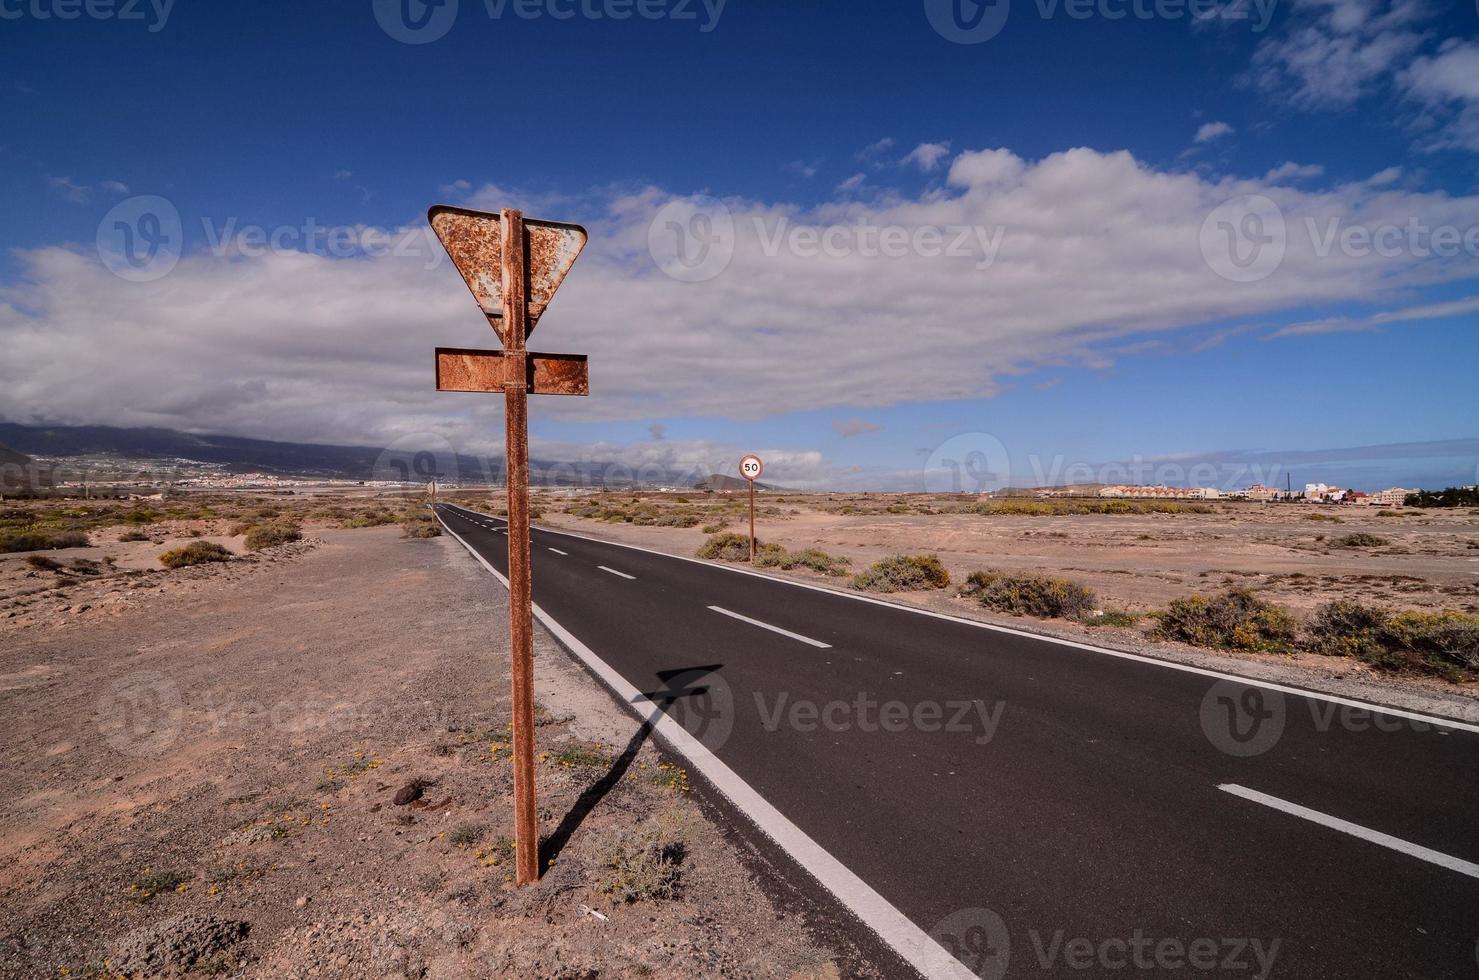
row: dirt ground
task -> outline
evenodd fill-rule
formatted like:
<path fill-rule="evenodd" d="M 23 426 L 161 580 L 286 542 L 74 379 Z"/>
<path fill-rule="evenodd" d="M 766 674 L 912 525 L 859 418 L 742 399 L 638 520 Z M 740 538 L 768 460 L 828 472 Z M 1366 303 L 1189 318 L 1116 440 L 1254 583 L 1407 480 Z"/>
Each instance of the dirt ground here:
<path fill-rule="evenodd" d="M 822 949 L 795 909 L 781 907 L 762 884 L 763 863 L 696 802 L 684 772 L 649 742 L 633 740 L 638 725 L 541 632 L 537 642 L 540 819 L 553 865 L 534 889 L 511 888 L 511 778 L 503 591 L 452 539 L 408 540 L 396 526 L 356 530 L 309 529 L 304 541 L 223 564 L 100 577 L 62 588 L 31 577 L 22 555 L 0 556 L 0 704 L 6 789 L 0 800 L 0 886 L 7 914 L 0 930 L 0 974 L 7 977 L 213 975 L 252 977 L 455 977 L 738 976 L 820 978 L 873 973 L 853 949 Z M 51 553 L 64 559 L 111 553 L 117 568 L 146 569 L 163 546 L 98 532 L 98 548 Z"/>
<path fill-rule="evenodd" d="M 919 513 L 965 506 L 959 498 L 919 495 L 792 495 L 760 494 L 757 537 L 793 551 L 811 547 L 849 559 L 855 571 L 893 553 L 936 553 L 957 584 L 980 568 L 1066 576 L 1096 590 L 1101 608 L 1149 613 L 1180 597 L 1244 587 L 1303 616 L 1323 602 L 1342 597 L 1393 609 L 1479 611 L 1479 512 L 1401 508 L 1401 516 L 1383 516 L 1377 507 L 1215 503 L 1209 513 L 1059 515 Z M 1020 618 L 990 612 L 951 589 L 890 595 L 888 599 L 962 616 L 1215 667 L 1241 660 L 1240 670 L 1273 679 L 1442 714 L 1479 720 L 1479 684 L 1381 674 L 1356 661 L 1301 653 L 1271 655 L 1204 650 L 1147 639 L 1148 619 L 1128 628 Z M 541 524 L 690 557 L 709 535 L 700 527 L 648 526 L 578 517 L 569 512 L 592 500 L 630 501 L 627 495 L 609 494 L 567 501 L 547 497 Z M 727 530 L 748 533 L 748 519 L 742 494 L 643 495 L 665 508 L 698 507 Z M 773 568 L 762 571 L 847 590 L 847 579 Z M 1373 534 L 1389 543 L 1373 547 L 1343 547 L 1337 541 L 1353 533 Z"/>

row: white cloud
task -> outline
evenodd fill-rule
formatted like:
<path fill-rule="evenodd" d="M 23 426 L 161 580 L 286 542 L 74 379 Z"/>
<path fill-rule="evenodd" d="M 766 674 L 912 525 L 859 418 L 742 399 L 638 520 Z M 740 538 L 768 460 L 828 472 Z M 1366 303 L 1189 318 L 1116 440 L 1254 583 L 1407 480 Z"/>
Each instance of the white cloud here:
<path fill-rule="evenodd" d="M 1474 275 L 1475 259 L 1322 252 L 1317 239 L 1329 225 L 1479 227 L 1479 199 L 1357 183 L 1313 191 L 1271 183 L 1155 170 L 1127 154 L 1073 149 L 1030 162 L 1001 149 L 962 153 L 951 163 L 948 188 L 809 206 L 728 197 L 735 233 L 733 256 L 724 272 L 705 282 L 680 282 L 663 275 L 648 253 L 649 224 L 674 195 L 659 189 L 591 193 L 570 206 L 532 212 L 586 223 L 592 241 L 531 340 L 535 350 L 589 353 L 592 397 L 536 399 L 534 419 L 568 422 L 694 416 L 752 419 L 805 410 L 865 410 L 902 402 L 990 397 L 1008 377 L 1036 368 L 1099 364 L 1182 329 L 1339 304 L 1409 302 L 1415 288 Z M 0 418 L 162 426 L 304 441 L 385 445 L 402 436 L 440 435 L 474 451 L 501 441 L 499 398 L 433 392 L 429 352 L 436 346 L 496 346 L 459 277 L 416 217 L 403 247 L 376 258 L 337 259 L 291 251 L 256 256 L 191 251 L 160 281 L 136 284 L 116 278 L 83 245 L 14 252 L 22 272 L 0 295 Z M 1246 194 L 1265 194 L 1282 210 L 1290 239 L 1280 270 L 1258 283 L 1228 282 L 1208 268 L 1199 245 L 1203 221 L 1222 201 Z M 807 229 L 999 230 L 1000 248 L 984 268 L 977 252 L 956 256 L 803 253 L 769 246 L 782 222 Z M 491 206 L 513 203 L 486 187 L 476 193 Z"/>
<path fill-rule="evenodd" d="M 931 172 L 935 170 L 943 159 L 950 153 L 950 142 L 922 143 L 908 154 L 902 162 L 915 165 L 922 171 Z"/>
<path fill-rule="evenodd" d="M 851 193 L 861 188 L 864 184 L 866 180 L 866 175 L 859 173 L 851 176 L 839 184 L 836 189 L 839 193 Z"/>
<path fill-rule="evenodd" d="M 1460 300 L 1416 306 L 1380 312 L 1363 317 L 1334 317 L 1293 324 L 1277 331 L 1272 337 L 1294 336 L 1340 332 L 1369 332 L 1389 324 L 1443 318 L 1479 312 L 1479 297 L 1469 297 Z"/>
<path fill-rule="evenodd" d="M 122 195 L 129 193 L 128 185 L 116 180 L 104 180 L 95 185 L 81 184 L 75 182 L 68 176 L 46 178 L 49 186 L 64 199 L 72 203 L 81 204 L 90 201 L 96 192 L 101 191 L 109 194 Z"/>
<path fill-rule="evenodd" d="M 1291 180 L 1308 179 L 1323 176 L 1325 171 L 1322 165 L 1302 165 L 1290 161 L 1273 168 L 1266 173 L 1263 179 L 1265 183 L 1279 183 Z"/>
<path fill-rule="evenodd" d="M 1449 39 L 1433 57 L 1418 57 L 1400 76 L 1401 83 L 1411 97 L 1423 103 L 1432 114 L 1446 123 L 1431 142 L 1432 147 L 1456 147 L 1479 152 L 1479 43 Z"/>
<path fill-rule="evenodd" d="M 1224 136 L 1230 135 L 1235 131 L 1231 125 L 1221 120 L 1204 124 L 1199 127 L 1194 137 L 1194 142 L 1199 144 L 1213 141 Z"/>

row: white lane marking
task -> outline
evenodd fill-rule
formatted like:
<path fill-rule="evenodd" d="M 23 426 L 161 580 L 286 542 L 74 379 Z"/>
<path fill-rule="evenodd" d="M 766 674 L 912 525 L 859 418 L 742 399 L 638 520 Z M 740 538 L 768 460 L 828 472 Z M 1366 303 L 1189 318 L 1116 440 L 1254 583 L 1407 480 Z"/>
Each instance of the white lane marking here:
<path fill-rule="evenodd" d="M 708 609 L 750 624 L 791 638 L 818 648 L 829 649 L 831 645 L 762 621 L 746 616 L 718 606 L 710 605 Z"/>
<path fill-rule="evenodd" d="M 1217 787 L 1227 793 L 1264 805 L 1378 845 L 1460 873 L 1475 878 L 1479 878 L 1479 865 L 1334 817 L 1270 795 L 1235 784 L 1222 784 Z"/>
<path fill-rule="evenodd" d="M 1056 645 L 1187 673 L 1240 683 L 1282 693 L 1366 710 L 1394 717 L 1424 722 L 1435 726 L 1479 734 L 1479 724 L 1417 712 L 1371 702 L 1294 687 L 1252 677 L 1107 648 L 893 602 L 867 595 L 845 592 L 815 584 L 783 578 L 749 569 L 551 528 L 538 528 L 544 532 L 693 563 L 735 574 L 746 575 L 777 583 L 914 614 L 948 621 L 975 628 L 1017 636 L 1051 645 Z"/>
<path fill-rule="evenodd" d="M 548 550 L 559 555 L 564 556 L 568 556 L 568 553 L 552 547 L 551 546 Z"/>
<path fill-rule="evenodd" d="M 597 565 L 599 569 L 628 580 L 635 580 L 635 576 L 619 571 L 603 565 Z"/>
<path fill-rule="evenodd" d="M 606 684 L 616 697 L 652 726 L 655 732 L 696 769 L 749 820 L 828 890 L 837 900 L 923 976 L 932 980 L 978 980 L 977 976 L 888 901 L 800 829 L 706 748 L 703 744 L 537 605 L 532 603 L 532 614 L 569 650 Z M 456 532 L 446 528 L 480 564 L 507 588 L 508 580 Z"/>

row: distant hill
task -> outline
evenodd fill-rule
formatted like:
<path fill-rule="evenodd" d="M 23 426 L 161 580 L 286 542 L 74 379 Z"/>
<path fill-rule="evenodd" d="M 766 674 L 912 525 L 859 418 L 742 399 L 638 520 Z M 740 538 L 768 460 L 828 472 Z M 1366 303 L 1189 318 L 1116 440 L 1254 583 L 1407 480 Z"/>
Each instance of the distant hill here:
<path fill-rule="evenodd" d="M 0 445 L 0 488 L 9 489 L 32 488 L 52 485 L 53 477 L 49 470 L 39 465 L 30 456 L 4 445 Z"/>
<path fill-rule="evenodd" d="M 487 457 L 421 451 L 416 447 L 388 451 L 375 447 L 293 443 L 230 436 L 193 434 L 165 428 L 125 428 L 105 426 L 35 426 L 0 421 L 0 442 L 22 459 L 27 454 L 61 458 L 103 455 L 135 460 L 185 459 L 221 465 L 234 472 L 265 472 L 279 475 L 355 480 L 374 479 L 420 481 L 435 473 L 444 480 L 468 483 L 497 483 L 503 479 L 504 461 L 501 454 Z M 599 460 L 572 463 L 531 458 L 531 480 L 537 485 L 593 485 L 609 478 L 609 473 L 631 473 L 630 469 Z"/>
<path fill-rule="evenodd" d="M 741 478 L 718 474 L 711 474 L 692 485 L 694 490 L 738 491 L 746 490 L 749 482 Z M 756 490 L 773 491 L 780 488 L 759 482 L 755 482 Z"/>

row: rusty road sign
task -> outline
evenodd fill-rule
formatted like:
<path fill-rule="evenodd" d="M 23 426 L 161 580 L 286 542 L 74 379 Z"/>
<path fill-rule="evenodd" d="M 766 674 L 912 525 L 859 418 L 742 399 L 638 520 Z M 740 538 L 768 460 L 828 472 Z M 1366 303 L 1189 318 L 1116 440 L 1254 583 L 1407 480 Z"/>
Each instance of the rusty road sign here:
<path fill-rule="evenodd" d="M 748 454 L 740 460 L 739 469 L 741 474 L 749 483 L 750 539 L 749 555 L 752 566 L 756 555 L 755 520 L 755 482 L 763 474 L 764 466 L 763 462 L 757 455 Z"/>
<path fill-rule="evenodd" d="M 527 395 L 532 394 L 586 395 L 589 391 L 586 355 L 537 354 L 526 351 L 525 342 L 588 239 L 586 231 L 577 225 L 528 219 L 513 208 L 491 213 L 439 205 L 431 208 L 427 218 L 505 349 L 498 351 L 439 348 L 436 352 L 436 380 L 438 391 L 501 392 L 505 397 L 509 604 L 513 718 L 516 858 L 516 883 L 523 886 L 539 880 L 539 840 L 535 802 L 533 684 L 528 465 Z"/>

